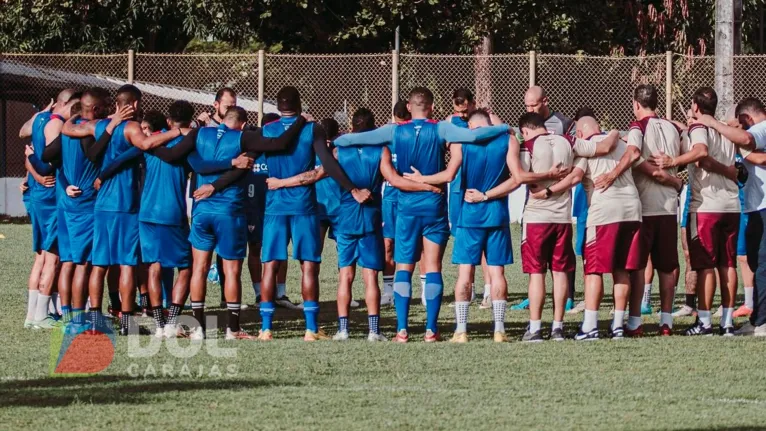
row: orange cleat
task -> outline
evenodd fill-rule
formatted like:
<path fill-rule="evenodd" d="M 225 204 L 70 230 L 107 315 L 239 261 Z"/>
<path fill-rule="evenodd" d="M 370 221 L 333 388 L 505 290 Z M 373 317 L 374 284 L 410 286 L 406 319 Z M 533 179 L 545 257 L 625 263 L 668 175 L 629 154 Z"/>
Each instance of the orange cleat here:
<path fill-rule="evenodd" d="M 636 328 L 637 329 L 632 330 L 626 327 L 624 331 L 624 335 L 629 338 L 639 338 L 644 336 L 643 325 L 640 326 Z"/>
<path fill-rule="evenodd" d="M 666 324 L 664 325 L 662 325 L 659 331 L 659 335 L 662 336 L 671 336 L 672 334 L 672 329 Z"/>
<path fill-rule="evenodd" d="M 432 332 L 431 330 L 427 330 L 424 336 L 424 342 L 428 343 L 432 343 L 441 341 L 440 333 L 436 332 Z"/>
<path fill-rule="evenodd" d="M 392 338 L 392 342 L 399 343 L 407 343 L 409 340 L 408 334 L 406 329 L 403 329 L 398 332 L 394 338 Z"/>
<path fill-rule="evenodd" d="M 732 316 L 735 318 L 744 317 L 748 317 L 752 314 L 753 310 L 745 305 L 742 305 L 734 311 Z"/>

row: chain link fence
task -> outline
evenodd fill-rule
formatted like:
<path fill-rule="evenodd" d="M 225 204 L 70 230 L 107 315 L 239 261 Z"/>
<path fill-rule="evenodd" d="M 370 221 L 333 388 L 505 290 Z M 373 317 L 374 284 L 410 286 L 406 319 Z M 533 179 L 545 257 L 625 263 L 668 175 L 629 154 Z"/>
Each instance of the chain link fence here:
<path fill-rule="evenodd" d="M 435 118 L 441 119 L 452 113 L 451 95 L 456 88 L 464 86 L 475 93 L 478 106 L 487 108 L 512 125 L 525 110 L 523 96 L 530 84 L 535 83 L 546 88 L 552 109 L 571 117 L 582 106 L 592 107 L 604 127 L 626 128 L 632 119 L 631 100 L 634 86 L 647 83 L 657 86 L 660 95 L 658 114 L 665 116 L 669 93 L 672 118 L 683 119 L 692 94 L 700 86 L 714 84 L 714 57 L 696 57 L 659 55 L 640 57 L 597 57 L 580 55 L 528 54 L 483 56 L 406 54 L 304 55 L 261 54 L 152 54 L 148 53 L 101 55 L 67 54 L 0 54 L 0 177 L 19 177 L 24 175 L 24 140 L 18 138 L 19 128 L 34 112 L 44 107 L 57 92 L 66 87 L 83 88 L 98 86 L 113 90 L 131 81 L 144 92 L 144 108 L 165 112 L 173 101 L 183 99 L 192 102 L 200 113 L 211 112 L 216 90 L 231 86 L 238 94 L 238 104 L 248 110 L 252 124 L 259 121 L 259 113 L 276 112 L 275 100 L 278 90 L 285 85 L 297 86 L 302 96 L 304 109 L 317 119 L 334 118 L 340 123 L 342 133 L 349 131 L 351 114 L 360 107 L 371 109 L 380 125 L 390 120 L 392 104 L 398 99 L 404 99 L 414 86 L 426 86 L 435 94 Z M 766 82 L 761 76 L 766 56 L 736 56 L 734 60 L 734 100 L 749 96 L 766 98 Z M 671 77 L 667 75 L 668 60 L 672 69 Z"/>

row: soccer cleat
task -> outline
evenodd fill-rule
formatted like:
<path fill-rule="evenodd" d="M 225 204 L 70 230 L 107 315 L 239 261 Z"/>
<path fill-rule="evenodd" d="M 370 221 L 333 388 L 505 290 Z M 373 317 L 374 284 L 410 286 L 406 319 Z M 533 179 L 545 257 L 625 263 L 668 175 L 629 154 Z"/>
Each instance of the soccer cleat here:
<path fill-rule="evenodd" d="M 120 311 L 116 310 L 110 306 L 110 307 L 107 308 L 107 312 L 102 316 L 108 319 L 117 319 L 121 313 Z"/>
<path fill-rule="evenodd" d="M 703 326 L 701 322 L 697 322 L 691 327 L 686 330 L 685 333 L 686 336 L 695 336 L 699 335 L 706 336 L 713 336 L 713 331 L 711 326 L 707 327 Z"/>
<path fill-rule="evenodd" d="M 753 335 L 757 337 L 762 337 L 766 336 L 766 324 L 763 324 L 756 327 L 755 327 Z"/>
<path fill-rule="evenodd" d="M 505 332 L 501 332 L 497 331 L 499 332 L 494 332 L 493 337 L 493 342 L 498 343 L 505 343 L 509 342 L 509 338 Z"/>
<path fill-rule="evenodd" d="M 407 343 L 409 338 L 408 335 L 407 330 L 403 329 L 401 329 L 391 341 L 393 342 L 400 343 Z"/>
<path fill-rule="evenodd" d="M 664 326 L 663 324 L 659 330 L 659 336 L 672 336 L 672 330 L 666 323 Z"/>
<path fill-rule="evenodd" d="M 624 336 L 630 338 L 640 338 L 644 336 L 644 334 L 643 325 L 639 325 L 637 328 L 632 330 L 626 327 L 624 330 Z"/>
<path fill-rule="evenodd" d="M 359 302 L 352 299 L 349 304 L 349 307 L 352 308 L 357 308 L 361 305 L 360 304 Z"/>
<path fill-rule="evenodd" d="M 719 326 L 719 335 L 726 337 L 732 337 L 736 334 L 733 333 L 735 332 L 733 327 L 723 327 Z"/>
<path fill-rule="evenodd" d="M 484 297 L 481 302 L 479 306 L 480 309 L 491 309 L 492 307 L 492 302 L 490 297 Z"/>
<path fill-rule="evenodd" d="M 393 296 L 391 295 L 385 294 L 381 296 L 380 305 L 383 306 L 393 305 Z"/>
<path fill-rule="evenodd" d="M 386 337 L 381 334 L 370 332 L 367 337 L 367 341 L 372 342 L 380 342 L 389 341 Z"/>
<path fill-rule="evenodd" d="M 529 299 L 527 298 L 522 301 L 518 304 L 512 306 L 508 309 L 516 311 L 521 310 L 525 310 L 529 308 Z"/>
<path fill-rule="evenodd" d="M 598 329 L 593 329 L 593 330 L 586 333 L 579 331 L 575 336 L 575 340 L 578 341 L 595 341 L 599 340 L 599 334 Z"/>
<path fill-rule="evenodd" d="M 153 334 L 150 331 L 143 327 L 139 326 L 137 326 L 138 330 L 137 331 L 137 335 L 149 335 Z M 121 327 L 117 333 L 121 336 L 125 336 L 132 335 L 127 327 Z"/>
<path fill-rule="evenodd" d="M 574 305 L 574 301 L 572 298 L 568 298 L 565 305 L 565 311 L 569 311 L 574 308 L 575 304 Z"/>
<path fill-rule="evenodd" d="M 641 315 L 650 315 L 653 313 L 653 309 L 650 303 L 645 303 L 647 304 L 642 303 L 641 306 Z"/>
<path fill-rule="evenodd" d="M 531 343 L 543 342 L 544 340 L 542 336 L 541 331 L 539 330 L 535 332 L 530 332 L 528 329 L 523 336 L 522 338 L 522 342 Z"/>
<path fill-rule="evenodd" d="M 549 339 L 552 341 L 564 341 L 565 339 L 564 332 L 562 328 L 555 328 L 557 329 L 552 329 Z"/>
<path fill-rule="evenodd" d="M 432 343 L 442 341 L 439 333 L 438 332 L 434 332 L 430 330 L 427 330 L 424 336 L 424 342 L 428 343 Z"/>
<path fill-rule="evenodd" d="M 270 330 L 260 330 L 257 339 L 260 341 L 272 341 L 273 339 L 272 331 Z"/>
<path fill-rule="evenodd" d="M 332 339 L 325 333 L 320 329 L 316 332 L 310 331 L 311 330 L 306 330 L 303 340 L 307 342 L 321 341 L 326 340 Z"/>
<path fill-rule="evenodd" d="M 719 306 L 717 310 L 712 316 L 713 317 L 719 318 L 722 317 L 722 306 L 723 305 Z"/>
<path fill-rule="evenodd" d="M 615 328 L 610 328 L 608 332 L 611 339 L 618 340 L 624 339 L 624 329 L 621 325 L 621 327 Z"/>
<path fill-rule="evenodd" d="M 449 342 L 459 344 L 466 343 L 470 340 L 468 340 L 467 332 L 455 332 Z"/>
<path fill-rule="evenodd" d="M 567 311 L 566 310 L 566 314 L 576 314 L 583 313 L 585 309 L 585 302 L 583 301 L 579 301 L 571 310 Z"/>
<path fill-rule="evenodd" d="M 155 328 L 154 337 L 158 339 L 162 339 L 165 338 L 165 332 L 164 328 L 158 327 Z"/>
<path fill-rule="evenodd" d="M 164 328 L 164 338 L 181 338 L 185 335 L 182 328 L 177 326 L 173 324 L 167 324 Z"/>
<path fill-rule="evenodd" d="M 33 322 L 32 328 L 37 330 L 42 329 L 51 329 L 60 328 L 62 325 L 47 315 L 45 318 L 39 321 Z"/>
<path fill-rule="evenodd" d="M 205 332 L 202 327 L 197 326 L 199 327 L 194 328 L 190 334 L 188 338 L 192 341 L 201 341 L 205 340 L 206 336 Z"/>
<path fill-rule="evenodd" d="M 227 328 L 225 338 L 227 340 L 256 340 L 257 337 L 248 334 L 244 331 L 240 330 L 241 331 L 233 331 L 229 328 Z"/>
<path fill-rule="evenodd" d="M 303 304 L 296 304 L 291 301 L 287 295 L 282 296 L 274 300 L 274 305 L 279 307 L 286 308 L 292 310 L 303 310 Z"/>
<path fill-rule="evenodd" d="M 34 325 L 34 321 L 33 320 L 25 319 L 23 326 L 24 329 L 32 329 Z"/>
<path fill-rule="evenodd" d="M 748 317 L 752 314 L 753 310 L 745 305 L 742 305 L 733 312 L 733 317 L 735 318 L 744 317 Z"/>
<path fill-rule="evenodd" d="M 338 331 L 332 338 L 333 341 L 346 341 L 349 339 L 349 335 L 347 331 Z"/>
<path fill-rule="evenodd" d="M 684 317 L 695 316 L 696 314 L 696 310 L 691 307 L 687 305 L 684 305 L 672 314 L 673 317 Z"/>

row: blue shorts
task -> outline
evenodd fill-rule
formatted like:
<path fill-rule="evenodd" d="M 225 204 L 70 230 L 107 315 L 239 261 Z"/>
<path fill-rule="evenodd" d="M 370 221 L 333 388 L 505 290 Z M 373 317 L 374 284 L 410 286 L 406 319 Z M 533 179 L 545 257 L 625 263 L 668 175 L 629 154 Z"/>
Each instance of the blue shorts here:
<path fill-rule="evenodd" d="M 189 241 L 189 227 L 185 224 L 181 226 L 167 225 L 139 221 L 139 232 L 142 262 L 147 264 L 158 263 L 164 268 L 188 268 L 191 264 L 191 249 Z"/>
<path fill-rule="evenodd" d="M 511 235 L 509 226 L 503 227 L 486 228 L 460 227 L 456 229 L 455 241 L 453 251 L 452 264 L 475 265 L 481 265 L 482 254 L 486 255 L 487 264 L 491 266 L 503 266 L 513 263 L 513 257 Z"/>
<path fill-rule="evenodd" d="M 58 224 L 59 248 L 61 260 L 65 262 L 72 262 L 76 264 L 85 264 L 91 261 L 93 244 L 94 230 L 94 212 L 76 212 L 60 211 Z"/>
<path fill-rule="evenodd" d="M 740 221 L 738 238 L 737 245 L 737 256 L 747 256 L 746 247 L 746 229 L 748 221 L 749 214 L 743 212 L 740 216 Z"/>
<path fill-rule="evenodd" d="M 577 256 L 583 256 L 584 249 L 585 243 L 585 237 L 587 222 L 587 216 L 582 216 L 577 218 L 576 227 L 576 233 L 575 252 Z"/>
<path fill-rule="evenodd" d="M 33 251 L 36 253 L 43 251 L 55 252 L 57 243 L 57 207 L 46 203 L 30 202 L 29 207 L 33 233 Z"/>
<path fill-rule="evenodd" d="M 193 248 L 204 251 L 214 251 L 224 259 L 229 260 L 238 260 L 246 258 L 247 246 L 247 222 L 245 215 L 212 214 L 203 213 L 193 216 L 189 240 Z"/>
<path fill-rule="evenodd" d="M 449 239 L 449 224 L 446 215 L 428 216 L 405 215 L 400 212 L 397 215 L 397 227 L 396 231 L 394 257 L 395 262 L 403 264 L 413 264 L 419 261 L 422 249 L 422 239 L 424 238 L 441 246 L 445 246 Z"/>
<path fill-rule="evenodd" d="M 461 193 L 449 193 L 448 209 L 448 213 L 450 226 L 450 234 L 455 237 L 458 227 L 457 225 L 458 223 L 462 205 L 463 195 L 461 190 Z"/>
<path fill-rule="evenodd" d="M 682 193 L 684 201 L 684 206 L 681 218 L 680 224 L 680 228 L 687 228 L 688 213 L 690 202 L 691 190 L 689 185 L 686 185 L 685 188 L 686 193 Z"/>
<path fill-rule="evenodd" d="M 139 262 L 139 242 L 138 213 L 132 213 L 101 211 L 94 211 L 93 218 L 93 240 L 92 263 L 96 266 L 124 265 L 129 266 L 136 266 Z M 70 229 L 70 239 L 74 235 Z"/>
<path fill-rule="evenodd" d="M 264 214 L 261 212 L 249 212 L 246 214 L 247 228 L 247 239 L 248 243 L 261 243 L 263 236 L 263 222 Z"/>
<path fill-rule="evenodd" d="M 385 200 L 384 198 L 382 205 L 382 232 L 383 238 L 390 239 L 394 239 L 396 232 L 396 221 L 398 202 L 394 200 Z"/>
<path fill-rule="evenodd" d="M 301 261 L 321 262 L 321 247 L 319 218 L 316 214 L 304 215 L 268 215 L 264 216 L 264 226 L 262 252 L 262 262 L 279 261 L 286 261 L 288 244 L 292 241 L 293 251 L 293 259 Z"/>
<path fill-rule="evenodd" d="M 345 234 L 337 233 L 336 238 L 338 258 L 338 267 L 341 268 L 350 266 L 356 264 L 364 268 L 380 271 L 384 269 L 384 253 L 382 232 L 377 231 L 376 232 L 360 235 Z"/>
<path fill-rule="evenodd" d="M 320 218 L 320 227 L 324 227 L 326 228 L 327 238 L 332 240 L 335 241 L 337 240 L 334 227 L 333 228 L 334 220 L 330 218 L 323 218 L 325 219 Z M 321 235 L 321 230 L 320 233 Z"/>

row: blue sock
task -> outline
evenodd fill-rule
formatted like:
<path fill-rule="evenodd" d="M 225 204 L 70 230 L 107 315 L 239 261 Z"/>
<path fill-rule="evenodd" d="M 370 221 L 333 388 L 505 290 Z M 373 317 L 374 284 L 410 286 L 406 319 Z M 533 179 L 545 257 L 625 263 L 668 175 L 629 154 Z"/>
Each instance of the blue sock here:
<path fill-rule="evenodd" d="M 379 328 L 379 315 L 368 315 L 368 319 L 369 331 L 371 333 L 379 334 L 380 333 Z"/>
<path fill-rule="evenodd" d="M 304 313 L 306 325 L 306 329 L 316 333 L 318 330 L 317 319 L 319 311 L 319 303 L 316 301 L 304 301 Z"/>
<path fill-rule="evenodd" d="M 410 300 L 412 293 L 412 287 L 411 283 L 412 273 L 407 271 L 396 271 L 394 281 L 394 301 L 397 318 L 397 333 L 403 329 L 408 331 L 408 319 L 410 304 Z"/>
<path fill-rule="evenodd" d="M 173 268 L 161 268 L 161 275 L 162 297 L 163 308 L 167 309 L 172 301 L 172 289 L 173 289 L 175 273 Z"/>
<path fill-rule="evenodd" d="M 269 301 L 270 302 L 262 302 L 260 305 L 260 313 L 262 320 L 262 325 L 261 330 L 272 330 L 272 321 L 275 308 L 274 307 L 274 303 Z"/>
<path fill-rule="evenodd" d="M 85 316 L 85 312 L 84 308 L 75 308 L 73 309 L 72 310 L 72 321 L 76 324 L 85 324 L 86 322 Z"/>
<path fill-rule="evenodd" d="M 435 333 L 437 332 L 438 315 L 439 315 L 443 294 L 443 281 L 441 273 L 435 272 L 437 273 L 427 273 L 426 278 L 425 291 L 427 315 L 426 330 L 430 330 Z"/>
<path fill-rule="evenodd" d="M 64 323 L 68 323 L 71 319 L 71 310 L 72 312 L 71 306 L 66 305 L 62 305 L 61 308 L 62 314 L 62 318 Z"/>
<path fill-rule="evenodd" d="M 343 317 L 339 317 L 339 332 L 348 332 L 348 318 L 349 317 L 345 316 Z"/>

